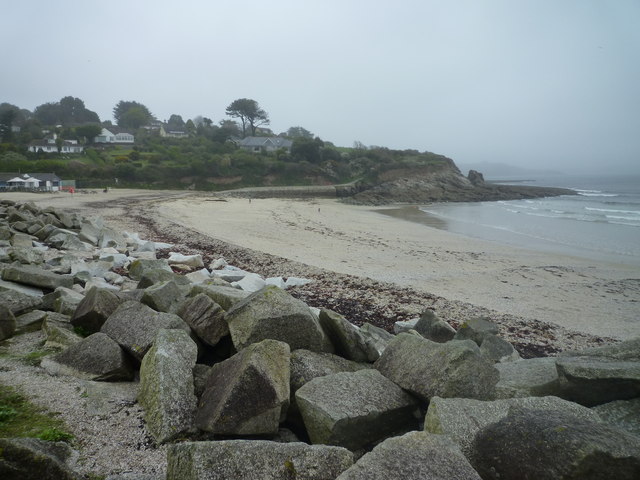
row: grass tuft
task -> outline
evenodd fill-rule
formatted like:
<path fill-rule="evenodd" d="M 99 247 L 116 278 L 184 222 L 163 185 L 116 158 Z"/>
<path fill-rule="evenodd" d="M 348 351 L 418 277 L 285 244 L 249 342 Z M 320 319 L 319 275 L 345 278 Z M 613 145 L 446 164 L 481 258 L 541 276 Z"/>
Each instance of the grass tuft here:
<path fill-rule="evenodd" d="M 64 423 L 28 401 L 26 397 L 10 387 L 0 384 L 0 437 L 34 437 L 49 441 L 62 441 L 69 442 L 73 440 L 73 435 L 64 431 Z"/>

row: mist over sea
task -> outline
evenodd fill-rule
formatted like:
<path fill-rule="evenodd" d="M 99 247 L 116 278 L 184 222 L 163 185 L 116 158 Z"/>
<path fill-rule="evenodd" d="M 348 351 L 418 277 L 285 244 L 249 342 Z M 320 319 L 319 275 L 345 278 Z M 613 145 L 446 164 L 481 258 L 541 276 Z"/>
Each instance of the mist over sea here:
<path fill-rule="evenodd" d="M 640 175 L 616 176 L 569 176 L 560 175 L 550 177 L 511 179 L 500 179 L 499 183 L 561 187 L 574 189 L 578 195 L 543 198 L 539 199 L 472 203 L 447 203 L 433 204 L 420 207 L 428 216 L 430 226 L 473 237 L 536 250 L 569 255 L 598 260 L 604 260 L 640 266 Z"/>

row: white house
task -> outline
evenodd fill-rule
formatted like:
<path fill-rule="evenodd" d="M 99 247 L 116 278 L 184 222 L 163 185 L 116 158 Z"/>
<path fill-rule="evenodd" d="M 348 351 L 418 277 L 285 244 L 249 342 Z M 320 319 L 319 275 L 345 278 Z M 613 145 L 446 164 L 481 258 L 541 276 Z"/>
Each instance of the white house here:
<path fill-rule="evenodd" d="M 133 135 L 127 132 L 121 132 L 115 133 L 105 128 L 103 128 L 100 134 L 94 138 L 94 143 L 119 144 L 133 144 L 135 139 Z"/>
<path fill-rule="evenodd" d="M 58 153 L 58 146 L 56 142 L 57 136 L 55 133 L 46 137 L 42 140 L 38 140 L 30 142 L 28 149 L 31 152 L 35 152 L 42 151 L 46 153 Z M 60 153 L 83 153 L 83 146 L 78 144 L 77 140 L 63 140 L 60 149 Z"/>

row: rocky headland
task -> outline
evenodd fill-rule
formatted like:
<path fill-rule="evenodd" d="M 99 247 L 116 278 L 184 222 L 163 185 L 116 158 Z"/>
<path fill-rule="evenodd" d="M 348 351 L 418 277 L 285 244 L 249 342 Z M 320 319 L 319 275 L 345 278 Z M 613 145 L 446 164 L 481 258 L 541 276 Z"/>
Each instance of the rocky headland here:
<path fill-rule="evenodd" d="M 356 204 L 373 205 L 382 205 L 396 203 L 463 202 L 510 200 L 576 194 L 573 190 L 560 188 L 520 185 L 506 185 L 486 182 L 480 172 L 472 170 L 465 177 L 452 160 L 438 165 L 388 170 L 378 175 L 375 181 L 358 183 L 353 187 L 345 201 Z"/>
<path fill-rule="evenodd" d="M 373 282 L 367 283 L 205 239 L 192 232 L 179 233 L 153 221 L 145 211 L 130 211 L 129 220 L 142 236 L 72 212 L 3 200 L 0 204 L 0 386 L 13 385 L 49 411 L 59 414 L 75 437 L 71 445 L 31 439 L 0 439 L 0 474 L 6 479 L 202 479 L 225 478 L 253 479 L 534 478 L 637 478 L 640 473 L 640 338 L 621 342 L 570 334 L 545 323 L 531 323 Z M 32 352 L 41 352 L 39 365 L 21 361 Z M 542 338 L 542 349 L 527 349 Z M 540 356 L 548 347 L 557 356 Z"/>

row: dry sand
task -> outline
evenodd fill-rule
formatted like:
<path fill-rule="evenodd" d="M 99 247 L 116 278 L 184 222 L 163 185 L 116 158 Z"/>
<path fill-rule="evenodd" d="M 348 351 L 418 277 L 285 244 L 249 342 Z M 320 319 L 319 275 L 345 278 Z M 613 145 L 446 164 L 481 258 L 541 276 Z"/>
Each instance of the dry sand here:
<path fill-rule="evenodd" d="M 509 247 L 453 234 L 393 216 L 379 214 L 385 209 L 348 205 L 329 199 L 301 200 L 228 198 L 224 201 L 215 201 L 214 197 L 199 196 L 163 203 L 159 210 L 164 216 L 207 235 L 235 244 L 337 272 L 360 276 L 421 290 L 453 300 L 459 300 L 501 312 L 549 322 L 574 330 L 595 335 L 622 339 L 640 335 L 640 273 L 637 268 Z"/>

